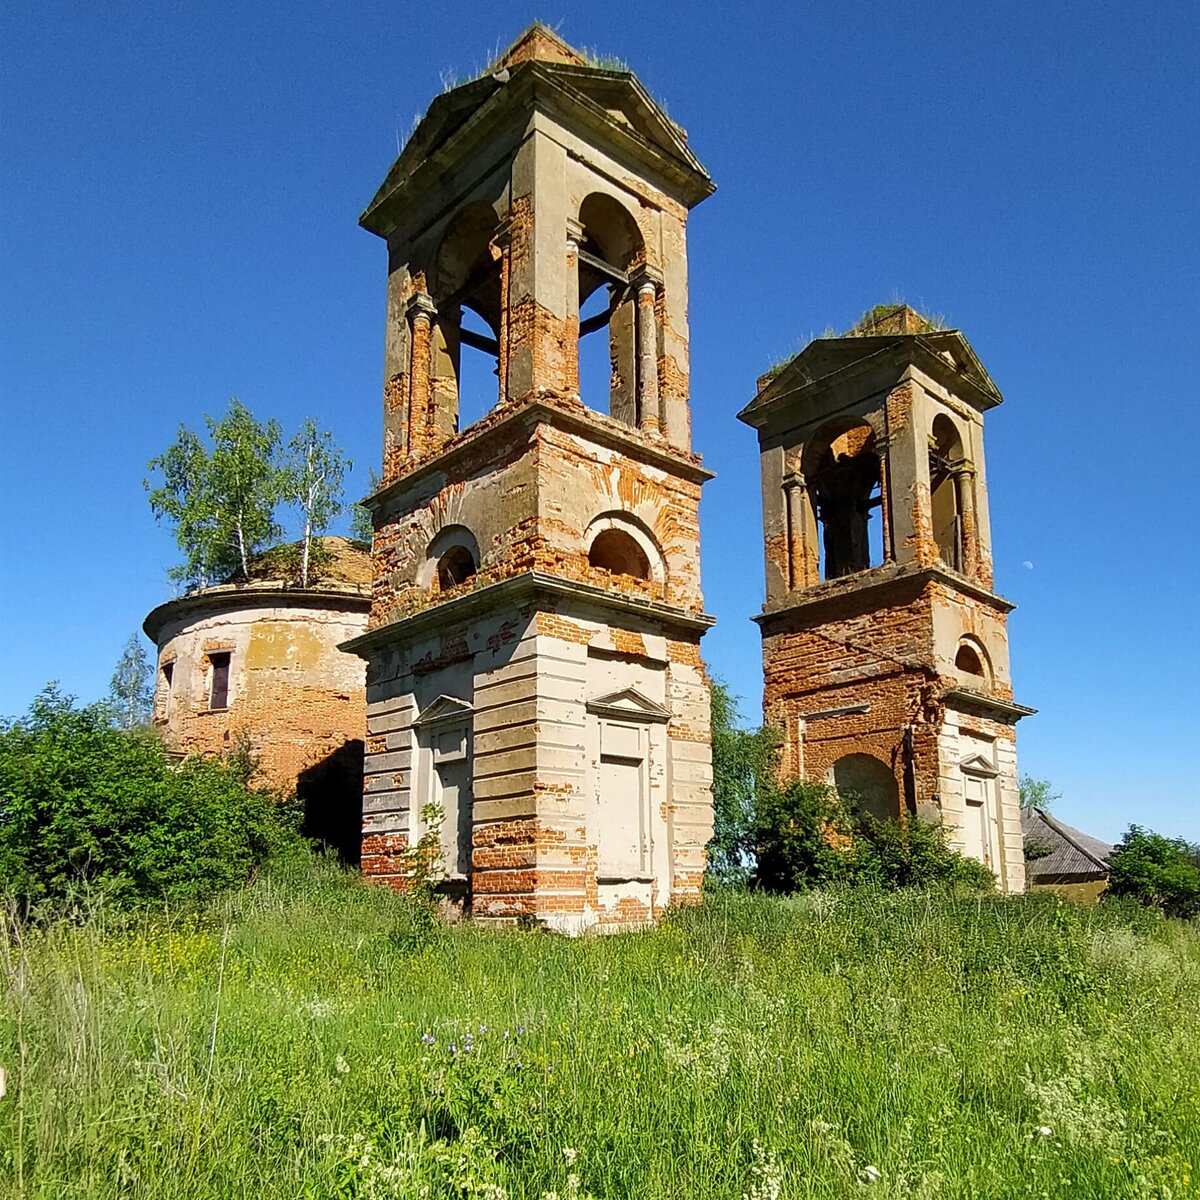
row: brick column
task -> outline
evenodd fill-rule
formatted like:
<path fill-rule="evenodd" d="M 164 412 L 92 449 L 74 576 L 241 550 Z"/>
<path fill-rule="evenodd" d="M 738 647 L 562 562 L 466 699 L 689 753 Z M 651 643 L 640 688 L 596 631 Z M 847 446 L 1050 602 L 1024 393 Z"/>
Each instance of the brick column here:
<path fill-rule="evenodd" d="M 955 466 L 953 474 L 956 502 L 959 518 L 961 535 L 962 573 L 970 578 L 977 574 L 979 561 L 977 528 L 974 501 L 974 466 L 967 459 Z"/>
<path fill-rule="evenodd" d="M 892 535 L 892 518 L 890 500 L 888 446 L 886 438 L 877 437 L 875 449 L 880 462 L 880 518 L 882 525 L 881 537 L 884 563 L 894 562 L 895 557 Z"/>
<path fill-rule="evenodd" d="M 430 296 L 422 292 L 414 295 L 408 302 L 407 313 L 410 325 L 411 357 L 409 371 L 409 396 L 408 411 L 409 425 L 408 444 L 410 458 L 418 458 L 425 453 L 431 441 L 432 429 L 430 365 L 432 322 L 436 309 Z"/>
<path fill-rule="evenodd" d="M 802 474 L 793 471 L 784 476 L 783 483 L 785 503 L 787 551 L 787 584 L 789 592 L 809 585 L 808 572 L 808 559 L 805 532 L 805 523 L 803 507 L 806 493 L 806 484 Z"/>
<path fill-rule="evenodd" d="M 631 286 L 636 289 L 637 376 L 638 424 L 644 430 L 665 432 L 660 400 L 658 373 L 658 336 L 656 306 L 657 294 L 661 281 L 659 273 L 648 267 L 643 267 L 631 281 Z"/>
<path fill-rule="evenodd" d="M 580 304 L 578 254 L 585 232 L 583 225 L 575 219 L 568 219 L 566 231 L 565 310 L 568 323 L 574 327 L 575 351 L 574 356 L 568 356 L 567 373 L 567 391 L 578 396 L 580 392 L 579 361 L 579 346 Z"/>

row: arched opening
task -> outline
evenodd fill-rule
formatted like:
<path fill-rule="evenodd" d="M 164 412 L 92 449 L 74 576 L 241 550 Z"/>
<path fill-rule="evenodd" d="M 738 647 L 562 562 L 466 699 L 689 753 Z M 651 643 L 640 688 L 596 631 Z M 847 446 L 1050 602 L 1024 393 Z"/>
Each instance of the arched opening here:
<path fill-rule="evenodd" d="M 962 442 L 953 420 L 945 414 L 939 414 L 933 421 L 929 445 L 929 460 L 932 520 L 934 536 L 941 560 L 955 571 L 964 571 L 963 535 L 959 489 L 961 485 L 960 469 L 963 461 Z"/>
<path fill-rule="evenodd" d="M 828 426 L 811 442 L 805 458 L 809 491 L 820 533 L 818 540 L 818 569 L 822 579 L 833 579 L 881 565 L 884 560 L 882 521 L 871 519 L 876 509 L 882 508 L 881 461 L 875 449 L 875 433 L 864 421 Z"/>
<path fill-rule="evenodd" d="M 982 677 L 984 673 L 983 667 L 978 654 L 973 647 L 965 643 L 959 647 L 955 660 L 955 669 L 970 675 Z"/>
<path fill-rule="evenodd" d="M 469 529 L 461 525 L 447 525 L 440 530 L 427 547 L 425 563 L 418 575 L 418 584 L 434 592 L 444 592 L 464 584 L 476 574 L 479 568 L 480 556 L 477 541 Z"/>
<path fill-rule="evenodd" d="M 983 647 L 974 641 L 963 639 L 958 647 L 955 658 L 955 669 L 962 674 L 969 677 L 969 682 L 981 686 L 990 686 L 991 675 L 990 666 L 986 652 Z"/>
<path fill-rule="evenodd" d="M 580 234 L 577 255 L 579 330 L 578 368 L 580 396 L 584 403 L 631 425 L 639 425 L 638 394 L 637 299 L 629 274 L 644 255 L 644 244 L 635 219 L 618 200 L 597 192 L 584 198 L 579 211 Z"/>
<path fill-rule="evenodd" d="M 886 763 L 872 755 L 861 753 L 845 755 L 836 761 L 832 769 L 833 783 L 839 795 L 848 802 L 856 814 L 868 815 L 880 820 L 898 820 L 900 813 L 899 788 L 895 775 Z"/>
<path fill-rule="evenodd" d="M 466 582 L 476 574 L 477 566 L 470 551 L 465 546 L 453 546 L 438 559 L 437 570 L 438 587 L 440 591 L 447 591 Z"/>
<path fill-rule="evenodd" d="M 601 531 L 594 540 L 589 550 L 588 559 L 592 567 L 605 570 L 615 575 L 624 575 L 643 580 L 649 580 L 651 576 L 650 562 L 642 548 L 630 534 L 620 529 L 610 528 Z"/>
<path fill-rule="evenodd" d="M 500 249 L 493 243 L 498 221 L 492 206 L 476 202 L 461 209 L 447 226 L 433 260 L 431 290 L 437 311 L 434 328 L 431 384 L 438 425 L 448 434 L 460 431 L 481 418 L 496 403 L 499 393 L 499 332 L 501 312 Z"/>

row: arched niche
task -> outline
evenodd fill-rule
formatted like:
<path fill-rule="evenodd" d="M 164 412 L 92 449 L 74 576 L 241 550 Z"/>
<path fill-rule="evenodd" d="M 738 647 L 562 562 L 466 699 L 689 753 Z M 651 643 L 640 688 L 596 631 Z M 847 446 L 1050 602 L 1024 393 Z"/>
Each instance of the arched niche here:
<path fill-rule="evenodd" d="M 477 540 L 470 530 L 461 525 L 450 525 L 442 528 L 428 545 L 418 580 L 418 585 L 435 592 L 446 592 L 467 582 L 479 571 L 480 555 Z"/>
<path fill-rule="evenodd" d="M 956 671 L 967 685 L 986 688 L 991 686 L 993 676 L 989 657 L 983 644 L 977 639 L 968 635 L 960 639 L 955 656 L 954 664 Z"/>
<path fill-rule="evenodd" d="M 831 780 L 840 796 L 847 800 L 856 813 L 868 815 L 880 820 L 898 820 L 900 813 L 899 787 L 894 773 L 890 767 L 879 758 L 865 753 L 853 753 L 838 759 L 831 768 Z"/>
<path fill-rule="evenodd" d="M 628 514 L 609 512 L 594 519 L 585 531 L 584 546 L 590 566 L 617 575 L 622 575 L 662 584 L 666 574 L 664 556 L 655 538 L 640 522 Z"/>

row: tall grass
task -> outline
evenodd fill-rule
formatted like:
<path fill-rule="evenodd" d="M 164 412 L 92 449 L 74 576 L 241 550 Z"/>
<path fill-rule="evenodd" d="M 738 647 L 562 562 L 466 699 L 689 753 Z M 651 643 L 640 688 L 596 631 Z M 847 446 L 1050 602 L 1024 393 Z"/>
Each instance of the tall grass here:
<path fill-rule="evenodd" d="M 86 920 L 7 931 L 0 941 L 6 985 L 0 1043 L 9 1091 L 0 1104 L 0 1180 L 8 1196 L 161 1198 L 591 1197 L 1060 1197 L 1190 1196 L 1200 1134 L 1200 941 L 1194 928 L 1115 908 L 1082 911 L 1039 898 L 1008 900 L 854 893 L 796 898 L 718 897 L 645 933 L 571 941 L 540 933 L 437 926 L 418 907 L 323 865 L 290 878 L 276 875 L 208 910 L 125 917 L 99 910 Z"/>

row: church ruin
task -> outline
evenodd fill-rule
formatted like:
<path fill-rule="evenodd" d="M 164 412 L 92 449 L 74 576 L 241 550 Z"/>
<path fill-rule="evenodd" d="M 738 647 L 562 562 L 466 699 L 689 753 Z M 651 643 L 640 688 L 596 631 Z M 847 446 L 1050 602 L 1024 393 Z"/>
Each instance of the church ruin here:
<path fill-rule="evenodd" d="M 900 819 L 906 813 L 944 822 L 957 849 L 989 866 L 1004 892 L 1022 891 L 1025 881 L 1015 748 L 1015 723 L 1034 711 L 1012 701 L 1006 621 L 1012 605 L 994 592 L 983 444 L 983 416 L 1003 399 L 962 333 L 937 328 L 904 305 L 869 317 L 846 336 L 818 338 L 786 364 L 759 379 L 757 395 L 739 416 L 759 432 L 767 597 L 761 616 L 765 716 L 784 732 L 782 771 L 791 776 L 827 780 L 875 817 Z"/>
<path fill-rule="evenodd" d="M 388 244 L 383 486 L 367 501 L 374 519 L 374 586 L 368 631 L 344 646 L 367 661 L 367 719 L 362 864 L 366 877 L 402 886 L 406 853 L 436 821 L 450 897 L 479 920 L 531 919 L 566 931 L 642 924 L 672 905 L 698 899 L 712 821 L 708 685 L 698 646 L 708 626 L 699 586 L 698 502 L 707 473 L 690 446 L 685 235 L 688 211 L 714 190 L 685 137 L 629 71 L 600 68 L 536 24 L 481 76 L 435 99 L 360 220 Z M 598 344 L 602 372 L 580 372 Z"/>

